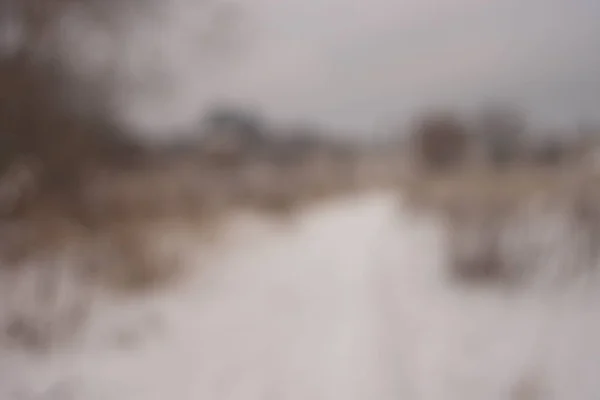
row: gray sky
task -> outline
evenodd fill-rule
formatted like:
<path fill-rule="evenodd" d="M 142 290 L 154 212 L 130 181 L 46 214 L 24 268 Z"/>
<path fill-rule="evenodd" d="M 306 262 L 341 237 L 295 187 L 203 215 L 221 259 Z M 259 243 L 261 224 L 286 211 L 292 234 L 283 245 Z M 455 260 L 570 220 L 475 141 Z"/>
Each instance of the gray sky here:
<path fill-rule="evenodd" d="M 251 104 L 276 119 L 317 121 L 332 127 L 366 129 L 401 122 L 424 106 L 447 106 L 468 108 L 485 100 L 510 100 L 522 105 L 537 119 L 558 123 L 600 115 L 600 2 L 596 0 L 331 0 L 238 0 L 236 12 L 224 14 L 197 0 L 163 0 L 152 21 L 138 17 L 127 29 L 127 40 L 119 40 L 120 50 L 127 60 L 119 59 L 118 110 L 122 119 L 142 129 L 160 132 L 163 128 L 185 127 L 211 102 L 226 99 Z M 95 36 L 95 46 L 85 42 L 84 49 L 94 49 L 94 56 L 86 65 L 89 71 L 102 57 L 102 41 Z M 216 25 L 210 22 L 215 17 L 220 19 Z"/>

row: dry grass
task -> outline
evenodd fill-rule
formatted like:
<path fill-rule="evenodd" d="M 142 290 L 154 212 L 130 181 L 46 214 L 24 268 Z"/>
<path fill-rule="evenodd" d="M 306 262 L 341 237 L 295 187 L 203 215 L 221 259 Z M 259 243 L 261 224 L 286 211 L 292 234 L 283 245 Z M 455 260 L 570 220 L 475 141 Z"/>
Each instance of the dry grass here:
<path fill-rule="evenodd" d="M 471 207 L 477 204 L 493 207 L 510 207 L 530 200 L 549 199 L 557 196 L 564 197 L 565 191 L 581 183 L 580 171 L 573 167 L 548 168 L 524 166 L 516 166 L 510 169 L 500 170 L 493 170 L 482 168 L 466 168 L 446 174 L 427 174 L 415 172 L 402 181 L 401 190 L 409 202 L 415 206 L 440 210 L 464 207 Z M 585 185 L 592 184 L 596 180 L 591 176 L 587 176 Z"/>
<path fill-rule="evenodd" d="M 405 173 L 402 179 L 401 162 L 393 157 L 376 159 L 367 154 L 343 161 L 316 154 L 294 164 L 279 166 L 266 158 L 240 162 L 215 163 L 203 158 L 175 158 L 165 162 L 148 162 L 132 168 L 99 169 L 79 186 L 77 191 L 63 195 L 36 193 L 31 181 L 31 174 L 12 172 L 6 175 L 0 188 L 10 193 L 23 193 L 17 199 L 10 197 L 11 206 L 16 212 L 5 214 L 0 223 L 0 233 L 3 237 L 0 258 L 3 268 L 16 267 L 39 255 L 59 252 L 75 243 L 90 257 L 78 263 L 96 279 L 114 288 L 135 289 L 153 287 L 179 269 L 177 258 L 155 251 L 158 238 L 148 233 L 158 233 L 165 225 L 178 223 L 206 240 L 218 238 L 222 222 L 239 211 L 257 212 L 286 221 L 294 217 L 299 210 L 329 198 L 400 184 L 401 191 L 413 206 L 421 210 L 439 212 L 455 231 L 478 231 L 481 237 L 479 262 L 462 263 L 462 274 L 493 276 L 501 269 L 496 228 L 524 205 L 557 203 L 570 204 L 571 213 L 595 242 L 595 232 L 600 232 L 600 217 L 592 190 L 595 180 L 589 175 L 584 184 L 572 178 L 581 175 L 576 168 L 551 169 L 523 167 L 499 171 L 467 169 L 446 174 Z"/>
<path fill-rule="evenodd" d="M 153 288 L 169 281 L 178 275 L 181 262 L 173 253 L 160 249 L 161 235 L 166 226 L 177 224 L 199 240 L 217 239 L 223 221 L 240 211 L 256 212 L 285 220 L 293 217 L 297 211 L 316 202 L 358 190 L 352 165 L 321 157 L 281 168 L 266 160 L 224 164 L 176 158 L 165 163 L 152 161 L 134 168 L 100 169 L 83 181 L 76 191 L 52 192 L 39 191 L 35 186 L 35 173 L 27 174 L 14 169 L 5 175 L 0 187 L 8 193 L 4 215 L 0 219 L 0 264 L 4 270 L 23 268 L 32 259 L 61 257 L 68 250 L 77 260 L 72 266 L 81 270 L 86 278 L 112 289 L 128 291 Z"/>
<path fill-rule="evenodd" d="M 127 294 L 163 287 L 179 277 L 184 264 L 178 247 L 164 247 L 165 235 L 175 235 L 183 231 L 189 240 L 207 240 L 218 238 L 220 228 L 236 212 L 249 210 L 286 221 L 302 209 L 329 198 L 399 184 L 399 160 L 365 158 L 342 162 L 324 157 L 315 157 L 284 168 L 267 160 L 217 165 L 198 160 L 175 159 L 167 163 L 141 165 L 136 168 L 100 170 L 68 197 L 37 195 L 27 174 L 10 173 L 4 182 L 28 189 L 8 192 L 28 194 L 17 200 L 19 213 L 7 213 L 0 221 L 0 274 L 25 275 L 30 271 L 41 277 L 67 274 L 77 290 L 89 291 L 91 286 Z M 446 223 L 450 277 L 471 285 L 491 284 L 512 287 L 534 280 L 549 256 L 562 272 L 552 278 L 553 282 L 587 274 L 597 262 L 600 242 L 600 191 L 595 190 L 597 182 L 592 173 L 577 181 L 573 178 L 582 176 L 577 169 L 515 169 L 501 172 L 465 170 L 446 175 L 406 175 L 400 183 L 402 192 L 421 211 L 439 213 Z M 7 339 L 29 347 L 44 347 L 55 336 L 67 335 L 61 326 L 75 326 L 84 310 L 67 308 L 47 312 L 49 317 L 30 316 L 17 312 L 0 327 Z M 38 325 L 49 319 L 74 321 L 63 324 Z"/>
<path fill-rule="evenodd" d="M 569 284 L 585 277 L 595 276 L 600 262 L 600 180 L 594 170 L 584 166 L 573 166 L 557 168 L 515 167 L 502 171 L 480 170 L 464 170 L 442 175 L 416 175 L 402 185 L 402 191 L 413 211 L 438 214 L 444 223 L 447 240 L 448 268 L 450 276 L 459 282 L 473 284 L 490 284 L 511 287 L 549 283 L 553 286 Z"/>

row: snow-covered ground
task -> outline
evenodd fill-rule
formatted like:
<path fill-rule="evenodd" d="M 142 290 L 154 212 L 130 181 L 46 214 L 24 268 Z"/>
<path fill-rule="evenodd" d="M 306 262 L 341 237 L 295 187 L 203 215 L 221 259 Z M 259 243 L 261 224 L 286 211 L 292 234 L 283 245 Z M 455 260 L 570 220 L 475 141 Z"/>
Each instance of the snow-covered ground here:
<path fill-rule="evenodd" d="M 90 320 L 75 339 L 44 353 L 5 348 L 0 353 L 0 400 L 309 400 L 385 400 L 389 399 L 426 400 L 561 399 L 600 399 L 600 294 L 589 285 L 554 291 L 505 290 L 499 287 L 463 287 L 446 279 L 441 231 L 434 220 L 415 216 L 400 207 L 396 195 L 381 193 L 321 204 L 286 222 L 246 214 L 232 221 L 224 237 L 215 242 L 198 241 L 186 254 L 190 268 L 180 282 L 159 292 L 127 298 L 95 293 L 89 301 Z M 5 309 L 28 305 L 26 284 L 20 292 L 23 297 L 1 305 Z"/>

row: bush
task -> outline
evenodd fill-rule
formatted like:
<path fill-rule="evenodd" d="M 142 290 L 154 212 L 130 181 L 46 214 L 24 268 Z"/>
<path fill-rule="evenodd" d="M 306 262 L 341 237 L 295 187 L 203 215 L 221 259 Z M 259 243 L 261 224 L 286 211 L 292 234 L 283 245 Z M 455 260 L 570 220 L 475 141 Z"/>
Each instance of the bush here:
<path fill-rule="evenodd" d="M 36 2 L 12 2 L 0 0 L 0 8 L 11 11 L 24 30 L 23 42 L 13 51 L 0 54 L 0 153 L 0 176 L 4 176 L 17 166 L 28 168 L 35 164 L 35 188 L 38 193 L 64 194 L 76 192 L 82 180 L 92 171 L 101 166 L 115 166 L 131 161 L 141 148 L 135 142 L 109 123 L 103 115 L 81 115 L 73 112 L 67 105 L 65 99 L 72 83 L 65 75 L 59 61 L 53 58 L 52 49 L 46 49 L 50 55 L 39 55 L 39 38 L 44 35 L 51 20 L 59 16 L 62 3 L 58 1 L 50 2 L 40 9 L 35 7 Z"/>
<path fill-rule="evenodd" d="M 467 131 L 463 123 L 456 117 L 448 113 L 433 113 L 422 117 L 417 123 L 413 135 L 413 141 L 415 154 L 422 165 L 430 169 L 441 170 L 450 167 L 455 167 L 464 162 L 468 151 L 469 140 Z"/>
<path fill-rule="evenodd" d="M 548 139 L 533 151 L 532 157 L 535 164 L 545 166 L 558 166 L 566 161 L 570 150 L 565 144 L 557 140 Z"/>
<path fill-rule="evenodd" d="M 43 67 L 33 65 L 25 60 L 17 58 L 0 62 L 0 84 L 3 88 L 0 98 L 0 141 L 0 172 L 5 171 L 15 163 L 25 158 L 32 159 L 41 165 L 39 183 L 47 189 L 64 189 L 78 185 L 79 181 L 86 173 L 100 165 L 109 165 L 126 162 L 136 153 L 137 146 L 117 129 L 102 121 L 83 118 L 69 112 L 56 97 L 62 90 L 60 79 Z"/>
<path fill-rule="evenodd" d="M 523 145 L 522 141 L 525 130 L 525 125 L 523 117 L 518 112 L 506 107 L 493 107 L 484 111 L 481 116 L 479 130 L 488 162 L 497 167 L 504 166 L 515 162 L 521 157 L 523 150 Z"/>

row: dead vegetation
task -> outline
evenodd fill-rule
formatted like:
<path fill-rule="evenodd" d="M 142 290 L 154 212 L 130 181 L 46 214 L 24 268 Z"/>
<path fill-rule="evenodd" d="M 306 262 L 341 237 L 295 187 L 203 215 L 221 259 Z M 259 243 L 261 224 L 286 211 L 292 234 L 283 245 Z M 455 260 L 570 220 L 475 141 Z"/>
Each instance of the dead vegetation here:
<path fill-rule="evenodd" d="M 403 185 L 401 191 L 412 212 L 438 215 L 444 223 L 449 273 L 456 282 L 512 288 L 546 285 L 563 287 L 598 276 L 600 261 L 600 193 L 599 176 L 587 167 L 536 168 L 517 166 L 507 169 L 473 170 L 469 169 L 441 175 L 419 175 Z"/>
<path fill-rule="evenodd" d="M 571 143 L 553 136 L 543 140 L 528 138 L 521 114 L 501 109 L 491 109 L 484 113 L 479 124 L 469 126 L 448 113 L 444 119 L 438 115 L 426 116 L 413 132 L 413 141 L 422 145 L 413 147 L 412 158 L 416 160 L 400 184 L 401 196 L 414 212 L 434 213 L 442 219 L 445 227 L 449 275 L 459 282 L 478 285 L 485 284 L 512 288 L 542 282 L 567 285 L 583 277 L 591 277 L 598 270 L 600 250 L 600 176 L 596 161 L 597 146 L 587 137 L 571 135 Z"/>
<path fill-rule="evenodd" d="M 293 217 L 295 211 L 315 202 L 375 187 L 397 186 L 415 210 L 439 213 L 447 225 L 449 273 L 460 282 L 501 284 L 506 287 L 529 281 L 546 265 L 558 265 L 553 281 L 565 281 L 596 266 L 600 251 L 600 195 L 593 167 L 566 164 L 565 148 L 555 143 L 536 154 L 522 150 L 522 128 L 507 123 L 502 115 L 487 119 L 480 148 L 467 123 L 451 114 L 437 113 L 425 116 L 416 125 L 410 154 L 419 160 L 415 169 L 407 170 L 399 153 L 389 152 L 385 157 L 306 135 L 281 142 L 268 138 L 255 118 L 246 118 L 240 123 L 229 113 L 216 115 L 210 122 L 214 134 L 197 143 L 184 143 L 181 150 L 148 149 L 135 141 L 100 113 L 92 115 L 74 114 L 65 101 L 70 82 L 61 72 L 61 65 L 30 57 L 39 43 L 44 14 L 35 13 L 34 1 L 23 2 L 35 28 L 29 44 L 8 57 L 0 57 L 0 265 L 1 281 L 14 282 L 10 274 L 31 269 L 46 280 L 46 272 L 64 274 L 63 267 L 79 282 L 93 282 L 124 292 L 155 288 L 176 278 L 183 263 L 176 251 L 162 248 L 162 233 L 175 222 L 204 238 L 216 236 L 221 220 L 243 209 L 279 217 Z M 49 318 L 20 316 L 2 323 L 5 335 L 26 345 L 39 346 L 46 326 L 36 326 Z M 19 2 L 0 0 L 0 6 Z M 477 163 L 477 157 L 484 157 L 482 165 Z"/>
<path fill-rule="evenodd" d="M 77 5 L 96 13 L 102 21 L 110 19 L 110 8 L 85 0 L 16 1 L 0 0 L 1 18 L 10 18 L 20 32 L 14 45 L 0 52 L 0 270 L 11 271 L 26 267 L 31 260 L 46 259 L 50 270 L 51 261 L 68 253 L 78 261 L 69 265 L 84 272 L 88 278 L 118 289 L 150 288 L 164 281 L 178 269 L 179 260 L 159 246 L 163 239 L 159 234 L 167 225 L 180 224 L 194 230 L 202 238 L 214 237 L 221 219 L 239 210 L 248 209 L 272 215 L 289 217 L 297 208 L 315 200 L 352 190 L 352 177 L 348 166 L 355 161 L 334 156 L 331 147 L 322 140 L 307 152 L 291 142 L 284 147 L 302 156 L 288 158 L 294 162 L 282 163 L 257 118 L 232 110 L 219 111 L 207 119 L 207 126 L 198 128 L 198 140 L 190 140 L 178 148 L 150 148 L 135 140 L 112 121 L 108 112 L 109 94 L 99 87 L 93 87 L 93 106 L 86 110 L 76 109 L 78 80 L 68 74 L 56 47 L 54 31 L 65 10 Z"/>
<path fill-rule="evenodd" d="M 468 133 L 462 121 L 452 114 L 437 112 L 423 117 L 416 124 L 412 136 L 412 150 L 416 158 L 417 163 L 420 168 L 438 172 L 441 171 L 455 168 L 464 162 L 467 155 L 469 143 Z"/>

